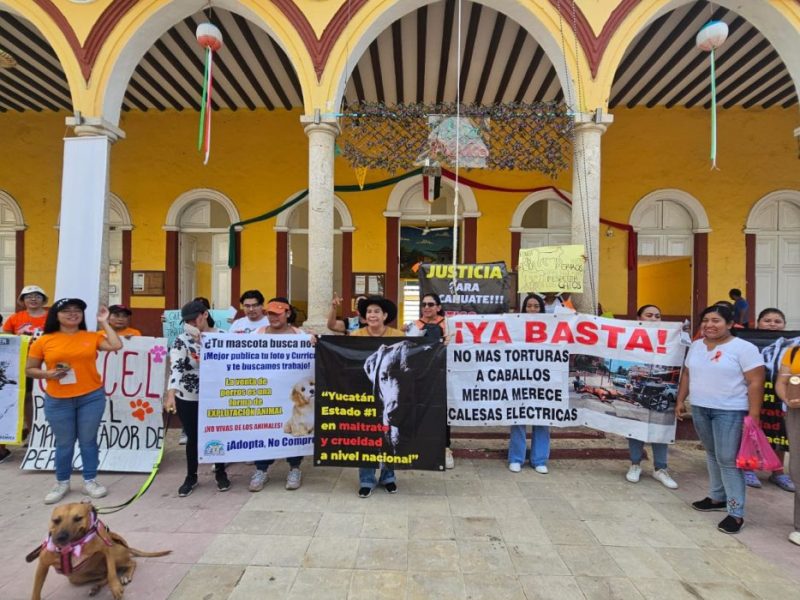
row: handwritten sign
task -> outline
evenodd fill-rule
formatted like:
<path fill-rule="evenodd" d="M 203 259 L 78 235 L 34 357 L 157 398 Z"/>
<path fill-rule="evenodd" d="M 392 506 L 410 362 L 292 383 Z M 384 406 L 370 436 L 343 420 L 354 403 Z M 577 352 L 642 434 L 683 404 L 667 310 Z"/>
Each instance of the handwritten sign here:
<path fill-rule="evenodd" d="M 165 310 L 162 328 L 163 332 L 163 337 L 167 338 L 167 343 L 170 348 L 173 344 L 176 337 L 184 331 L 180 310 Z M 223 331 L 229 331 L 231 323 L 237 312 L 235 308 L 230 307 L 227 309 L 213 309 L 209 311 L 209 315 L 213 318 L 215 327 Z"/>
<path fill-rule="evenodd" d="M 562 246 L 549 246 L 525 249 L 520 250 L 518 266 L 518 289 L 519 293 L 536 292 L 562 292 L 579 293 L 583 291 L 583 279 L 585 250 L 583 245 L 566 245 Z"/>

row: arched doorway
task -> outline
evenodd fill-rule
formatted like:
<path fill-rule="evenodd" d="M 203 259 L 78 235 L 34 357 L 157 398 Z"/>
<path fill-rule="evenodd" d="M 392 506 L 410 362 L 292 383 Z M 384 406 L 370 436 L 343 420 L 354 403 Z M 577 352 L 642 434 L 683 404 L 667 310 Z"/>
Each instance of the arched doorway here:
<path fill-rule="evenodd" d="M 277 242 L 278 278 L 276 288 L 279 295 L 285 295 L 298 311 L 298 322 L 302 322 L 307 318 L 309 273 L 308 200 L 306 199 L 279 215 L 276 221 Z M 343 297 L 347 307 L 350 303 L 350 277 L 352 261 L 352 233 L 354 229 L 351 216 L 347 207 L 341 199 L 334 195 L 334 231 L 333 290 Z"/>
<path fill-rule="evenodd" d="M 751 323 L 760 310 L 769 307 L 777 307 L 785 312 L 787 320 L 787 329 L 800 330 L 800 308 L 797 304 L 797 299 L 800 294 L 800 191 L 782 190 L 768 194 L 757 202 L 750 211 L 745 231 L 747 252 L 746 270 L 747 274 L 747 297 L 751 304 Z"/>
<path fill-rule="evenodd" d="M 387 219 L 387 250 L 386 295 L 391 298 L 396 297 L 399 303 L 400 317 L 403 323 L 417 319 L 419 315 L 419 286 L 416 274 L 411 268 L 418 262 L 452 263 L 454 251 L 459 262 L 470 263 L 476 260 L 477 219 L 480 215 L 475 197 L 471 189 L 463 185 L 459 185 L 459 216 L 458 239 L 454 245 L 454 207 L 455 191 L 451 181 L 443 178 L 439 197 L 431 202 L 425 200 L 421 178 L 403 180 L 393 188 L 384 215 Z"/>
<path fill-rule="evenodd" d="M 638 202 L 631 213 L 630 222 L 637 236 L 636 301 L 637 306 L 647 303 L 657 304 L 665 315 L 684 318 L 694 315 L 705 306 L 707 295 L 707 234 L 710 230 L 706 213 L 699 201 L 681 190 L 665 189 L 648 194 Z M 664 280 L 671 282 L 668 288 L 663 285 Z"/>
<path fill-rule="evenodd" d="M 232 282 L 232 272 L 228 265 L 229 229 L 231 224 L 240 220 L 233 202 L 226 196 L 217 191 L 209 189 L 196 189 L 181 195 L 170 207 L 165 228 L 178 238 L 171 244 L 168 237 L 167 250 L 168 277 L 177 287 L 177 304 L 180 305 L 199 295 L 208 298 L 214 308 L 225 308 L 232 304 L 233 287 L 238 288 L 238 282 Z M 170 265 L 170 258 L 178 263 Z"/>
<path fill-rule="evenodd" d="M 113 194 L 109 194 L 108 203 L 108 220 L 109 234 L 108 243 L 109 263 L 108 274 L 109 278 L 108 287 L 108 305 L 123 304 L 129 304 L 131 279 L 130 271 L 131 249 L 131 242 L 130 233 L 133 228 L 127 207 L 119 197 Z"/>
<path fill-rule="evenodd" d="M 25 226 L 21 210 L 12 196 L 0 190 L 0 314 L 8 316 L 17 310 L 16 299 L 18 291 L 23 286 L 24 234 Z"/>

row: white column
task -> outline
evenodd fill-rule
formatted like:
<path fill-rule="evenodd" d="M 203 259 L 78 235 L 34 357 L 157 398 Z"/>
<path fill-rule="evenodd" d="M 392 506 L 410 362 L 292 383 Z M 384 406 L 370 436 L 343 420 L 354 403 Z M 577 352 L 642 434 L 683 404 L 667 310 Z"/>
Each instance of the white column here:
<path fill-rule="evenodd" d="M 584 280 L 584 293 L 574 295 L 574 304 L 579 312 L 595 314 L 599 297 L 599 251 L 601 152 L 601 137 L 614 117 L 597 110 L 595 114 L 579 113 L 575 115 L 575 125 L 573 145 L 572 227 L 572 243 L 584 245 L 587 258 Z"/>
<path fill-rule="evenodd" d="M 64 138 L 64 148 L 59 236 L 55 293 L 51 301 L 66 297 L 82 298 L 87 304 L 86 319 L 88 328 L 93 331 L 96 327 L 95 317 L 99 303 L 106 303 L 108 296 L 108 207 L 110 148 L 112 143 L 124 135 L 120 130 L 98 119 L 81 119 L 77 124 L 75 118 L 69 117 L 66 125 L 73 125 L 76 137 Z"/>
<path fill-rule="evenodd" d="M 308 203 L 309 211 L 308 234 L 309 251 L 308 262 L 308 318 L 304 325 L 308 329 L 319 333 L 326 332 L 327 316 L 333 292 L 334 244 L 334 173 L 335 141 L 340 129 L 335 121 L 322 121 L 318 118 L 302 117 L 301 122 L 306 123 L 305 130 L 309 140 L 309 196 Z"/>

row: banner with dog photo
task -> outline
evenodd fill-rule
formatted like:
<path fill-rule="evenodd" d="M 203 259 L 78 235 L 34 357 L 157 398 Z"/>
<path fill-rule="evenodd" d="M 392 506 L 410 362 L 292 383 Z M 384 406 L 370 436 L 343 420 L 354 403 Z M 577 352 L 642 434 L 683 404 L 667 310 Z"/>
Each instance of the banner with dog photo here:
<path fill-rule="evenodd" d="M 677 323 L 645 323 L 604 318 L 580 314 L 517 314 L 448 317 L 448 331 L 454 335 L 448 347 L 448 418 L 451 425 L 500 425 L 529 424 L 562 427 L 580 425 L 650 442 L 673 442 L 675 427 L 674 407 L 684 350 L 680 343 L 681 324 Z"/>
<path fill-rule="evenodd" d="M 317 342 L 316 357 L 317 404 L 316 409 L 317 434 L 314 449 L 315 464 L 323 466 L 376 467 L 383 463 L 399 468 L 431 470 L 443 470 L 445 447 L 446 352 L 443 343 L 423 338 L 396 338 L 324 336 Z"/>
<path fill-rule="evenodd" d="M 28 336 L 0 335 L 0 444 L 22 444 L 23 412 L 25 393 L 25 365 L 30 338 Z"/>
<path fill-rule="evenodd" d="M 164 431 L 162 404 L 166 380 L 167 353 L 166 338 L 133 337 L 122 340 L 123 348 L 115 352 L 99 352 L 96 365 L 104 384 L 107 401 L 98 436 L 100 471 L 132 472 L 149 473 L 157 459 L 163 441 Z M 28 440 L 28 448 L 20 468 L 26 470 L 55 470 L 55 443 L 53 434 L 45 417 L 44 404 L 45 380 L 35 379 L 33 389 L 33 424 Z M 80 470 L 82 463 L 77 442 L 72 467 Z"/>
<path fill-rule="evenodd" d="M 202 340 L 203 349 L 200 364 L 200 406 L 198 424 L 198 458 L 201 463 L 240 462 L 311 455 L 313 451 L 315 386 L 314 381 L 314 351 L 308 334 L 262 335 L 204 334 Z"/>

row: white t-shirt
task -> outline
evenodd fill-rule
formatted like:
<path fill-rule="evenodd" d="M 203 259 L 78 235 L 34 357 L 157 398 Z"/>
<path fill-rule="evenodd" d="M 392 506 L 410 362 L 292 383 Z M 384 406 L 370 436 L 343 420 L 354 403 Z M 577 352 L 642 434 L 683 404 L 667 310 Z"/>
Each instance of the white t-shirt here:
<path fill-rule="evenodd" d="M 255 333 L 255 331 L 261 327 L 269 326 L 269 320 L 265 314 L 262 318 L 257 321 L 252 321 L 246 316 L 236 320 L 231 324 L 230 333 L 243 334 L 248 334 Z"/>
<path fill-rule="evenodd" d="M 692 405 L 725 410 L 748 410 L 747 386 L 743 373 L 764 365 L 761 353 L 755 345 L 739 338 L 733 338 L 709 351 L 702 339 L 692 343 L 686 356 L 685 365 L 689 370 L 689 398 Z"/>

